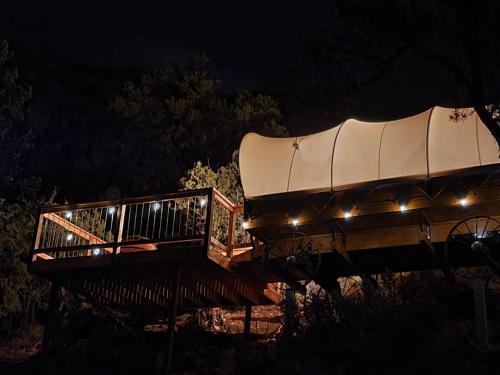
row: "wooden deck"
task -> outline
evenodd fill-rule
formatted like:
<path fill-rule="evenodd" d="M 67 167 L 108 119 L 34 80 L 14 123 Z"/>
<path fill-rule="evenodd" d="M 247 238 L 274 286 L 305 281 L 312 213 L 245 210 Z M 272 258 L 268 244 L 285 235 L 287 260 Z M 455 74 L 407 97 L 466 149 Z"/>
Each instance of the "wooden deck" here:
<path fill-rule="evenodd" d="M 45 208 L 40 213 L 35 235 L 31 267 L 32 272 L 57 283 L 94 301 L 124 312 L 141 309 L 150 313 L 166 311 L 174 292 L 173 283 L 177 270 L 182 268 L 183 274 L 180 289 L 180 309 L 188 310 L 204 307 L 279 304 L 280 295 L 275 285 L 254 278 L 250 279 L 241 272 L 238 265 L 243 262 L 253 262 L 249 235 L 241 228 L 243 207 L 234 205 L 213 188 L 187 192 L 119 201 L 112 201 Z"/>
<path fill-rule="evenodd" d="M 337 279 L 344 276 L 443 268 L 444 248 L 451 229 L 460 220 L 475 216 L 487 216 L 500 221 L 500 176 L 495 169 L 458 176 L 369 187 L 341 192 L 273 197 L 269 199 L 247 202 L 245 217 L 243 207 L 234 205 L 214 189 L 208 189 L 112 202 L 103 202 L 47 208 L 40 212 L 34 243 L 31 271 L 104 303 L 125 308 L 134 304 L 164 309 L 169 298 L 176 269 L 182 268 L 181 307 L 187 309 L 212 306 L 242 306 L 279 303 L 281 282 L 295 287 L 301 280 L 314 280 L 328 288 L 334 285 Z M 289 262 L 298 262 L 298 257 L 303 255 L 308 245 L 308 264 L 303 268 L 297 263 L 293 272 L 289 272 Z M 477 265 L 472 257 L 456 258 L 453 267 Z"/>

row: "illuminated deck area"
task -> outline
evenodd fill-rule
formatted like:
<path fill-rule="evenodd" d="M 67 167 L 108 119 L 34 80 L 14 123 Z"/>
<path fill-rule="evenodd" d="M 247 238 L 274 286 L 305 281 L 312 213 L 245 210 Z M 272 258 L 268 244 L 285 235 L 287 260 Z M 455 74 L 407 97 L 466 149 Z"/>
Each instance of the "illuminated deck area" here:
<path fill-rule="evenodd" d="M 447 243 L 457 235 L 465 243 L 476 238 L 497 237 L 500 232 L 500 176 L 495 166 L 463 172 L 459 175 L 437 177 L 427 181 L 411 181 L 369 186 L 342 192 L 279 196 L 263 199 L 247 201 L 244 215 L 243 206 L 234 205 L 214 189 L 208 189 L 112 202 L 103 202 L 46 208 L 40 213 L 32 257 L 31 271 L 43 277 L 58 282 L 102 302 L 126 309 L 132 304 L 149 304 L 160 309 L 168 305 L 168 296 L 172 294 L 178 268 L 183 270 L 180 292 L 182 299 L 181 308 L 190 309 L 212 306 L 242 306 L 280 303 L 282 282 L 299 290 L 305 282 L 313 280 L 326 288 L 333 288 L 341 277 L 356 275 L 369 278 L 374 274 L 417 270 L 454 268 L 481 265 L 481 260 L 459 243 L 453 244 L 455 250 L 451 258 L 446 252 Z"/>
<path fill-rule="evenodd" d="M 40 213 L 37 225 L 32 258 L 31 271 L 43 277 L 56 282 L 96 301 L 126 310 L 135 305 L 164 311 L 175 288 L 174 283 L 178 270 L 182 269 L 182 282 L 180 286 L 180 308 L 191 309 L 212 306 L 235 306 L 273 304 L 278 303 L 280 298 L 275 286 L 238 270 L 238 263 L 252 261 L 250 237 L 242 227 L 243 207 L 234 205 L 213 188 L 152 197 L 43 208 Z"/>

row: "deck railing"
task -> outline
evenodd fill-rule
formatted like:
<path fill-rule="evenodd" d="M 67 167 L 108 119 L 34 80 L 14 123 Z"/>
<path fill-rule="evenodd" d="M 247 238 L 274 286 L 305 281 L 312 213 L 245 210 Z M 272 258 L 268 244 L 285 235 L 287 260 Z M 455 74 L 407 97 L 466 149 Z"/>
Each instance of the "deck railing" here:
<path fill-rule="evenodd" d="M 215 189 L 214 191 L 213 208 L 212 206 L 213 214 L 211 244 L 213 248 L 221 252 L 228 257 L 232 258 L 236 249 L 244 249 L 250 247 L 250 236 L 243 227 L 244 214 L 243 209 L 243 205 L 235 205 Z"/>
<path fill-rule="evenodd" d="M 245 234 L 241 234 L 242 206 L 236 206 L 214 189 L 201 189 L 166 195 L 140 198 L 43 208 L 38 218 L 32 255 L 32 261 L 74 257 L 84 257 L 114 255 L 126 253 L 158 250 L 159 245 L 166 244 L 182 245 L 200 243 L 207 253 L 212 244 L 220 244 L 228 257 L 232 256 L 231 251 L 237 239 L 245 240 Z"/>

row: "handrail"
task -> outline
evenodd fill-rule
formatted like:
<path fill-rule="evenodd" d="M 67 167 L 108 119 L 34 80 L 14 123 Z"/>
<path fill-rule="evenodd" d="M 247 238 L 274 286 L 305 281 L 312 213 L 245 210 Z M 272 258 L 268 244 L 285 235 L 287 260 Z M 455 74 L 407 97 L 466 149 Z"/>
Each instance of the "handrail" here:
<path fill-rule="evenodd" d="M 236 205 L 233 203 L 220 192 L 216 189 L 214 187 L 213 191 L 215 194 L 217 200 L 218 200 L 225 206 L 230 210 L 232 211 Z"/>
<path fill-rule="evenodd" d="M 93 202 L 78 203 L 44 207 L 41 208 L 41 213 L 54 212 L 60 212 L 69 210 L 93 208 L 97 208 L 130 204 L 171 199 L 187 197 L 195 195 L 209 195 L 215 189 L 209 188 L 203 188 L 201 189 L 186 190 L 174 193 L 170 193 L 137 197 L 119 199 L 117 200 L 109 200 Z"/>

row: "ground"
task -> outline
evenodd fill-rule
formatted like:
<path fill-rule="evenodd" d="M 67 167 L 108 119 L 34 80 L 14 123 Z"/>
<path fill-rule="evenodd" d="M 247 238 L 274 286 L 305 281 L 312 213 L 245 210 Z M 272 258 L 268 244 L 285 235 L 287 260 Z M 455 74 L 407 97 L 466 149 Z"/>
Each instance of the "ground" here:
<path fill-rule="evenodd" d="M 64 374 L 70 371 L 76 374 L 118 373 L 123 374 L 154 374 L 164 357 L 160 349 L 166 345 L 166 326 L 161 324 L 146 326 L 144 332 L 134 335 L 121 332 L 110 332 L 107 326 L 105 334 L 91 333 L 84 338 L 74 339 L 63 352 L 53 353 L 44 363 L 40 353 L 43 327 L 35 323 L 28 333 L 6 344 L 0 345 L 0 375 L 19 374 Z M 235 367 L 241 367 L 247 354 L 252 353 L 273 345 L 281 320 L 281 313 L 278 306 L 258 306 L 253 308 L 253 318 L 251 326 L 251 335 L 247 340 L 243 336 L 244 309 L 225 310 L 223 314 L 227 328 L 218 327 L 211 331 L 200 330 L 191 324 L 193 317 L 187 314 L 179 316 L 178 329 L 174 354 L 176 372 L 182 374 L 227 374 L 241 372 Z M 77 330 L 78 323 L 73 323 L 73 329 L 66 329 L 65 336 L 72 335 L 67 332 Z"/>

